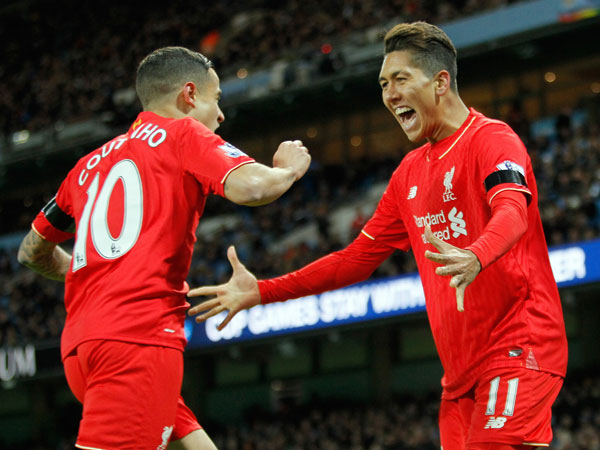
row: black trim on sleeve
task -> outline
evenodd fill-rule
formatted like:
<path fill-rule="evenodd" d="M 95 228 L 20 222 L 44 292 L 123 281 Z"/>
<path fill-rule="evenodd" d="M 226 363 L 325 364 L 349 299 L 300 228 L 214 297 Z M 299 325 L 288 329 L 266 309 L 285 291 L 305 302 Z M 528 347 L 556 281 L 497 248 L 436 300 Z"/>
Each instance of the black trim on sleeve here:
<path fill-rule="evenodd" d="M 528 187 L 524 176 L 519 172 L 515 170 L 499 170 L 490 174 L 484 181 L 486 192 L 489 192 L 491 189 L 500 184 L 510 183 Z"/>
<path fill-rule="evenodd" d="M 47 203 L 42 210 L 46 218 L 53 226 L 59 230 L 66 232 L 73 233 L 75 232 L 75 222 L 73 218 L 60 209 L 56 202 L 56 197 L 55 197 Z"/>

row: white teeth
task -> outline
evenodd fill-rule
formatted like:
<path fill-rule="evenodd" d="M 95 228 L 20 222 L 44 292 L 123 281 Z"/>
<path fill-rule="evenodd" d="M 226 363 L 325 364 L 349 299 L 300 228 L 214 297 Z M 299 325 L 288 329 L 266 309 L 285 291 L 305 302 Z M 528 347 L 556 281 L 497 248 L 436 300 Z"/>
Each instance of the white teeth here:
<path fill-rule="evenodd" d="M 397 109 L 396 107 L 395 113 L 398 115 L 411 111 L 412 111 L 412 109 L 407 107 L 398 107 Z"/>

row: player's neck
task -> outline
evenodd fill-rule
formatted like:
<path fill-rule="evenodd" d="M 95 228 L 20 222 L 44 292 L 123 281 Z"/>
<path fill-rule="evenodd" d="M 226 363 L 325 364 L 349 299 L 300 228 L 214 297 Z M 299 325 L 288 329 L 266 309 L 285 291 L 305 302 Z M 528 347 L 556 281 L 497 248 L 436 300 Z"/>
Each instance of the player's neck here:
<path fill-rule="evenodd" d="M 446 138 L 456 132 L 463 124 L 466 120 L 470 112 L 469 110 L 458 95 L 446 96 L 440 106 L 440 111 L 437 129 L 427 140 L 433 145 L 437 142 Z"/>
<path fill-rule="evenodd" d="M 186 117 L 186 114 L 177 107 L 177 105 L 165 104 L 156 104 L 154 105 L 150 105 L 145 111 L 153 113 L 162 117 L 178 119 Z"/>

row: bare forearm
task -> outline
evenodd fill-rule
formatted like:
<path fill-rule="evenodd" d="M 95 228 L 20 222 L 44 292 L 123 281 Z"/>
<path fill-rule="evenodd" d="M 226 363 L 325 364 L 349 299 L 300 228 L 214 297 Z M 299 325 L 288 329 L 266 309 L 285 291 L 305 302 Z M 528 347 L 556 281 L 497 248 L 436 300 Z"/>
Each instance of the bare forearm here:
<path fill-rule="evenodd" d="M 40 274 L 50 279 L 60 281 L 64 281 L 71 262 L 71 256 L 65 251 L 54 243 L 45 240 L 38 235 L 34 231 L 30 231 L 25 237 L 21 244 L 18 254 L 18 259 L 20 263 Z"/>
<path fill-rule="evenodd" d="M 225 197 L 235 203 L 248 206 L 259 206 L 272 202 L 278 198 L 290 188 L 292 184 L 303 176 L 309 168 L 311 158 L 300 140 L 294 141 L 285 141 L 280 144 L 273 158 L 273 167 L 269 167 L 259 163 L 244 164 L 235 169 L 228 177 L 225 183 Z"/>
<path fill-rule="evenodd" d="M 235 203 L 250 206 L 258 206 L 270 203 L 278 198 L 290 188 L 297 178 L 296 172 L 291 168 L 272 168 L 259 164 L 249 164 L 239 168 L 230 175 L 225 185 L 225 197 Z"/>
<path fill-rule="evenodd" d="M 260 193 L 260 198 L 245 204 L 248 206 L 261 206 L 273 202 L 287 191 L 297 179 L 294 171 L 290 168 L 269 168 L 269 174 L 261 180 Z"/>

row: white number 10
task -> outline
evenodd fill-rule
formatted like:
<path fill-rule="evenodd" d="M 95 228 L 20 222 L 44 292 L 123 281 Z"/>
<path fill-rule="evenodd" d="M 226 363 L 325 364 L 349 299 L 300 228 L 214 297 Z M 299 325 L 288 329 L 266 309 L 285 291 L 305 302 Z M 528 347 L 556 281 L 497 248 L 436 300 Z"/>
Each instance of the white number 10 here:
<path fill-rule="evenodd" d="M 113 166 L 109 172 L 98 196 L 99 182 L 99 172 L 94 178 L 87 191 L 88 198 L 77 228 L 76 240 L 73 251 L 73 272 L 87 265 L 87 237 L 89 228 L 96 253 L 105 259 L 116 259 L 127 253 L 136 243 L 142 226 L 143 210 L 143 198 L 141 177 L 135 163 L 130 160 L 122 160 Z M 124 193 L 123 223 L 120 235 L 114 239 L 110 231 L 107 220 L 109 204 L 114 187 L 119 180 L 123 183 Z"/>

